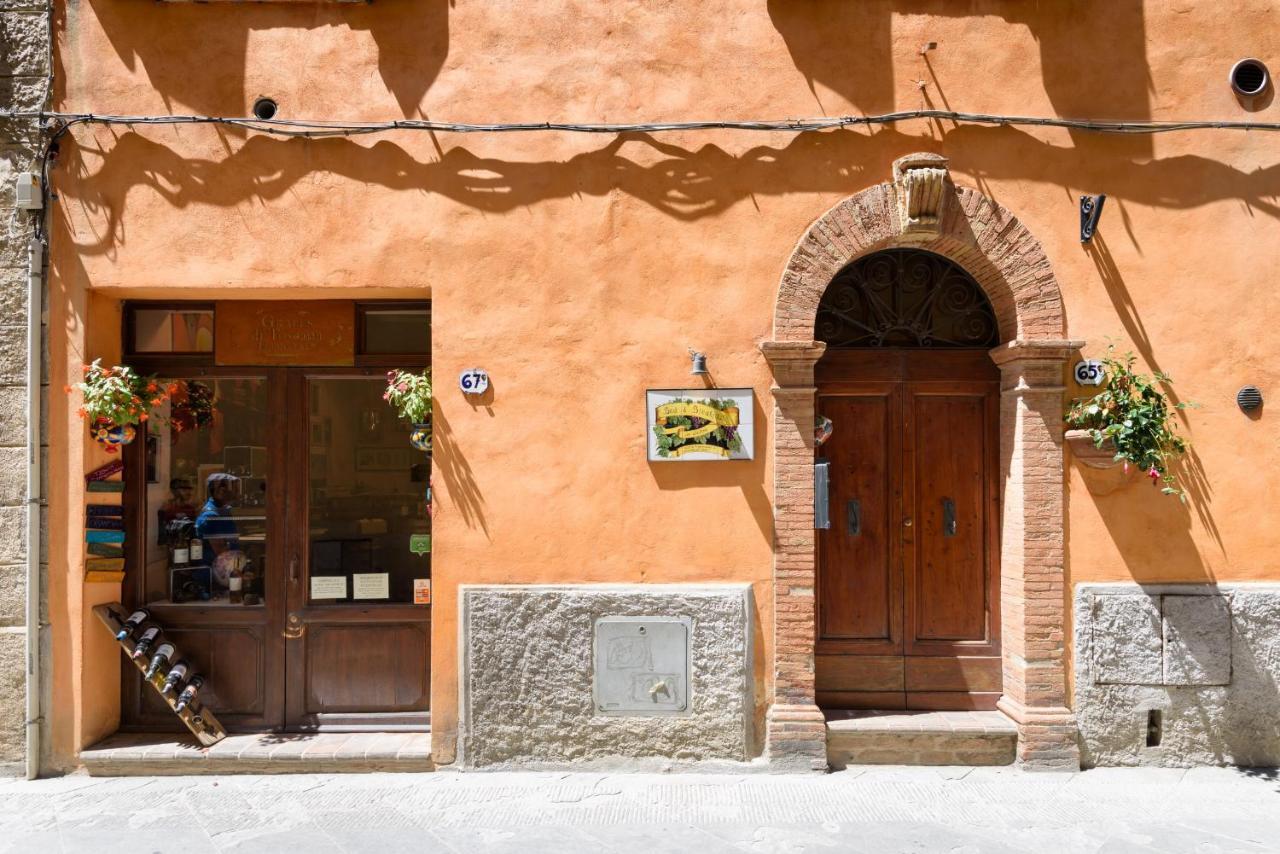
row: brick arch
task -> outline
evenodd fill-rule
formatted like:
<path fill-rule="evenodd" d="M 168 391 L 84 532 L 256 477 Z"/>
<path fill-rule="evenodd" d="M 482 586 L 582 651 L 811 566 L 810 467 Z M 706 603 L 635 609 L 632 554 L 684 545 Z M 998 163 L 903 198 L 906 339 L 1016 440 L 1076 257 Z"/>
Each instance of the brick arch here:
<path fill-rule="evenodd" d="M 1053 270 L 1039 242 L 1012 213 L 975 190 L 953 187 L 948 181 L 945 188 L 954 194 L 954 202 L 945 206 L 938 234 L 903 237 L 894 184 L 885 183 L 867 189 L 838 203 L 810 226 L 796 246 L 782 276 L 774 317 L 774 341 L 811 342 L 818 304 L 829 283 L 842 268 L 862 256 L 883 249 L 909 245 L 943 255 L 968 271 L 985 291 L 996 314 L 1002 340 L 1062 340 L 1066 329 L 1062 299 Z"/>
<path fill-rule="evenodd" d="M 773 371 L 774 557 L 774 636 L 772 697 L 766 721 L 766 749 L 771 765 L 781 770 L 819 770 L 826 767 L 826 726 L 816 702 L 814 679 L 816 539 L 813 527 L 813 429 L 816 391 L 813 370 L 826 345 L 813 339 L 817 307 L 830 281 L 845 265 L 870 252 L 896 247 L 917 247 L 943 255 L 967 270 L 983 288 L 995 311 L 1003 343 L 990 352 L 1001 371 L 1000 433 L 1002 474 L 1001 597 L 1003 694 L 998 707 L 1017 723 L 1019 761 L 1043 767 L 1078 768 L 1077 728 L 1066 695 L 1064 509 L 1062 430 L 1064 361 L 1083 343 L 1066 340 L 1065 309 L 1053 270 L 1038 240 L 1010 212 L 973 189 L 954 187 L 939 155 L 912 155 L 895 162 L 892 182 L 873 186 L 837 204 L 810 226 L 797 244 L 782 276 L 775 308 L 773 338 L 760 346 Z"/>

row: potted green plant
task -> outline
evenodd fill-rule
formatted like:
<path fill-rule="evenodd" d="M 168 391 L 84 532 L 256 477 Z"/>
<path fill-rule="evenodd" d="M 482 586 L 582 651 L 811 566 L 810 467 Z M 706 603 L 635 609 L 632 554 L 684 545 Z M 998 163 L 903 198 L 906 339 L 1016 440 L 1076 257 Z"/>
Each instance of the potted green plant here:
<path fill-rule="evenodd" d="M 1188 402 L 1173 403 L 1161 388 L 1171 385 L 1171 379 L 1163 373 L 1144 374 L 1134 371 L 1136 357 L 1131 352 L 1118 357 L 1112 344 L 1102 360 L 1107 378 L 1105 386 L 1094 397 L 1075 400 L 1064 419 L 1070 428 L 1065 437 L 1075 456 L 1088 466 L 1103 467 L 1121 464 L 1127 469 L 1132 466 L 1145 473 L 1164 494 L 1185 497 L 1169 467 L 1170 463 L 1186 452 L 1189 442 L 1176 432 L 1174 412 L 1196 405 Z"/>
<path fill-rule="evenodd" d="M 387 372 L 387 386 L 382 398 L 390 403 L 400 417 L 411 424 L 410 443 L 419 450 L 430 452 L 432 447 L 432 426 L 431 422 L 432 400 L 431 368 L 427 368 L 420 372 L 414 372 L 398 369 Z"/>
<path fill-rule="evenodd" d="M 153 409 L 165 402 L 168 392 L 155 377 L 139 375 L 127 366 L 102 367 L 100 358 L 89 365 L 83 366 L 84 378 L 82 382 L 64 389 L 69 393 L 74 390 L 80 391 L 83 402 L 77 413 L 88 422 L 91 436 L 111 452 L 133 441 L 136 436 L 136 426 L 148 420 Z"/>

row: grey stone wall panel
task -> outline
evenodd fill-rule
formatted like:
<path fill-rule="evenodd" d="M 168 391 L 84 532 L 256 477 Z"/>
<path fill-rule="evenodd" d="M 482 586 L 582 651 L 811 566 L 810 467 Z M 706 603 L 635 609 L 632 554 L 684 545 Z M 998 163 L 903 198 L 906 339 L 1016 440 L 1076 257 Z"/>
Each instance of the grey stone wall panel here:
<path fill-rule="evenodd" d="M 0 631 L 0 763 L 21 763 L 25 756 L 25 675 L 26 667 L 25 644 L 26 638 L 24 631 Z"/>
<path fill-rule="evenodd" d="M 38 76 L 48 74 L 47 19 L 42 11 L 0 11 L 0 43 L 4 44 L 5 50 L 0 56 L 0 76 L 7 77 Z"/>
<path fill-rule="evenodd" d="M 1131 596 L 1099 596 L 1092 600 L 1094 643 L 1092 653 L 1094 680 L 1099 683 L 1138 684 L 1160 683 L 1162 679 L 1162 655 L 1161 618 L 1156 602 L 1144 595 Z"/>
<path fill-rule="evenodd" d="M 25 625 L 25 613 L 26 567 L 24 563 L 16 565 L 0 565 L 0 626 L 9 627 Z"/>
<path fill-rule="evenodd" d="M 1227 598 L 1219 595 L 1199 596 L 1166 596 L 1161 597 L 1164 650 L 1163 683 L 1167 685 L 1226 685 L 1231 681 L 1231 620 Z"/>
<path fill-rule="evenodd" d="M 649 762 L 656 769 L 719 761 L 742 762 L 751 756 L 753 719 L 751 646 L 754 611 L 750 585 L 502 585 L 461 587 L 459 599 L 462 655 L 459 761 L 464 767 L 517 768 L 611 767 Z M 611 716 L 597 715 L 593 698 L 593 648 L 595 620 L 605 616 L 688 617 L 693 621 L 690 642 L 690 712 L 682 715 Z"/>
<path fill-rule="evenodd" d="M 1280 766 L 1280 584 L 1161 585 L 1111 584 L 1079 585 L 1075 593 L 1075 704 L 1083 766 L 1131 765 L 1185 767 L 1204 765 Z M 1148 624 L 1152 610 L 1161 614 L 1162 670 L 1150 679 L 1150 637 L 1126 631 L 1129 627 Z M 1116 684 L 1103 678 L 1122 668 L 1113 661 L 1128 656 L 1144 663 L 1127 671 L 1144 673 L 1147 684 Z M 1161 711 L 1159 744 L 1148 745 L 1147 716 L 1152 709 Z M 1110 670 L 1098 669 L 1098 660 L 1106 661 Z M 1103 655 L 1094 649 L 1101 643 Z"/>

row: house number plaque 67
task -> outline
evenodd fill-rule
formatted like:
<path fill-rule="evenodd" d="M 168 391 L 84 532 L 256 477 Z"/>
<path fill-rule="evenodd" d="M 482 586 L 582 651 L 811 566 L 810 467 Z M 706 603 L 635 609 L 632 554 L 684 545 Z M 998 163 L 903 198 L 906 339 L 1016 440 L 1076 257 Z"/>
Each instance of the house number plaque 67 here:
<path fill-rule="evenodd" d="M 489 388 L 489 378 L 486 371 L 479 369 L 470 369 L 462 372 L 459 381 L 460 388 L 463 393 L 469 395 L 482 395 Z"/>

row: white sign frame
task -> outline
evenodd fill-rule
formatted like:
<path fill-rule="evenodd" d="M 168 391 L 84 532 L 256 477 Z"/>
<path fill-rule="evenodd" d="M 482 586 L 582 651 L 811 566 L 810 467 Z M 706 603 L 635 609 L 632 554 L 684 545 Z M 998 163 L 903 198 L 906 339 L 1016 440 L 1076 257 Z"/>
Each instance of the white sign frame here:
<path fill-rule="evenodd" d="M 646 389 L 646 414 L 645 423 L 647 458 L 651 463 L 684 462 L 722 462 L 754 459 L 755 432 L 754 428 L 755 404 L 753 388 L 699 388 L 695 389 Z M 700 405 L 708 405 L 710 400 L 734 402 L 737 410 L 737 422 L 733 428 L 740 443 L 740 449 L 711 449 L 719 443 L 700 443 L 693 438 L 681 446 L 689 449 L 677 455 L 663 456 L 660 451 L 658 435 L 654 428 L 664 429 L 658 411 L 658 407 L 681 402 L 690 402 Z"/>

